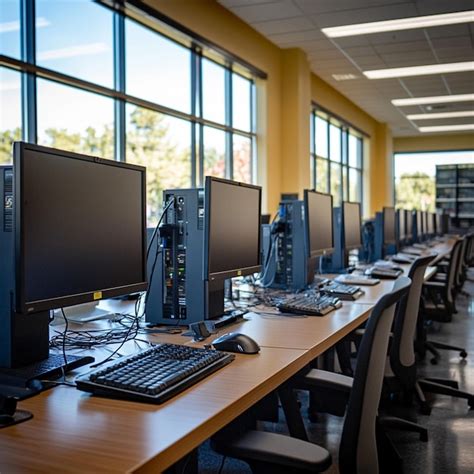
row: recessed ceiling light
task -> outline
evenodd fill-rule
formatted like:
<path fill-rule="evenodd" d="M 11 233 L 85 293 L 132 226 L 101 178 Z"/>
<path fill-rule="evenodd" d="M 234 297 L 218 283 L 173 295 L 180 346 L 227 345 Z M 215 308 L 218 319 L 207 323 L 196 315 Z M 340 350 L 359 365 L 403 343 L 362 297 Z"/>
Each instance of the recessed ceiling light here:
<path fill-rule="evenodd" d="M 419 127 L 419 131 L 422 132 L 437 132 L 460 131 L 465 131 L 474 130 L 474 124 L 460 124 L 458 125 L 451 125 L 433 126 Z"/>
<path fill-rule="evenodd" d="M 406 117 L 411 120 L 419 120 L 438 119 L 449 118 L 470 117 L 474 117 L 474 110 L 470 111 L 466 111 L 448 112 L 437 113 L 415 114 L 410 114 Z"/>
<path fill-rule="evenodd" d="M 422 16 L 383 21 L 348 25 L 324 28 L 321 31 L 327 36 L 331 38 L 343 37 L 393 31 L 422 28 L 472 22 L 474 21 L 474 11 L 459 12 L 435 15 Z"/>
<path fill-rule="evenodd" d="M 364 75 L 370 79 L 378 79 L 393 78 L 414 76 L 438 74 L 451 73 L 469 71 L 474 71 L 474 61 L 467 61 L 465 62 L 439 64 L 394 68 L 374 70 L 364 71 Z"/>
<path fill-rule="evenodd" d="M 460 94 L 456 95 L 436 96 L 427 97 L 407 98 L 398 99 L 394 99 L 391 101 L 393 105 L 398 106 L 410 106 L 414 105 L 437 104 L 442 103 L 463 102 L 474 101 L 474 94 Z"/>
<path fill-rule="evenodd" d="M 350 74 L 332 74 L 332 77 L 337 81 L 343 81 L 357 79 L 357 76 L 349 73 Z"/>

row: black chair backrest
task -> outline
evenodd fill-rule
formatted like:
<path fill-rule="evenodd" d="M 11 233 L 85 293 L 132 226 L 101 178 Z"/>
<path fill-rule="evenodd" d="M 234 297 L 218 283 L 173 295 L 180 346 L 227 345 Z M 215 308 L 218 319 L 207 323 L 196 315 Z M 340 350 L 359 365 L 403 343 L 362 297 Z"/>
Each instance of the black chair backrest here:
<path fill-rule="evenodd" d="M 411 281 L 408 277 L 400 277 L 396 281 L 391 292 L 383 296 L 376 304 L 367 323 L 358 353 L 357 363 L 342 434 L 339 452 L 339 470 L 343 474 L 378 472 L 378 463 L 376 433 L 376 420 L 384 374 L 385 364 L 390 332 L 394 316 L 396 305 L 408 291 Z"/>
<path fill-rule="evenodd" d="M 455 243 L 451 252 L 451 259 L 450 257 L 447 273 L 447 283 L 446 287 L 447 291 L 447 299 L 450 304 L 454 304 L 453 297 L 453 290 L 456 285 L 457 281 L 458 268 L 459 268 L 460 255 L 463 243 L 463 239 L 458 239 Z"/>
<path fill-rule="evenodd" d="M 402 384 L 407 388 L 413 388 L 416 380 L 416 371 L 414 343 L 419 314 L 419 309 L 425 272 L 429 264 L 436 255 L 430 255 L 418 258 L 414 261 L 409 271 L 408 276 L 412 281 L 408 294 L 401 300 L 397 308 L 393 328 L 393 334 L 389 360 L 391 370 Z"/>

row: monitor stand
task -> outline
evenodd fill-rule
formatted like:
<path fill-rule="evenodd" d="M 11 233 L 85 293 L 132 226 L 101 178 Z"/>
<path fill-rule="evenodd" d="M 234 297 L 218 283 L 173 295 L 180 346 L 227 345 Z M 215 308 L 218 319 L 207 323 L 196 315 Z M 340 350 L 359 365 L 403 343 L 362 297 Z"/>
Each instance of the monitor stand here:
<path fill-rule="evenodd" d="M 66 355 L 67 365 L 64 360 L 63 354 L 49 354 L 49 321 L 50 315 L 49 311 L 31 314 L 10 313 L 7 325 L 6 330 L 2 335 L 0 349 L 0 390 L 4 393 L 23 398 L 32 394 L 28 392 L 40 391 L 40 384 L 36 384 L 36 388 L 31 385 L 31 380 L 51 380 L 59 378 L 66 372 L 95 361 L 92 357 Z"/>

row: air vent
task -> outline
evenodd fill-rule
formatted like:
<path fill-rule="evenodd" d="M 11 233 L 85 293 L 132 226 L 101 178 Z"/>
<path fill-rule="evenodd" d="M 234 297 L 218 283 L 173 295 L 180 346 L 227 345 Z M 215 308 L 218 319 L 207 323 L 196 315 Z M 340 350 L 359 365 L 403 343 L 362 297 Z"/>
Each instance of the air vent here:
<path fill-rule="evenodd" d="M 13 232 L 13 169 L 4 169 L 3 182 L 4 195 L 3 199 L 4 204 L 3 221 L 4 232 Z"/>

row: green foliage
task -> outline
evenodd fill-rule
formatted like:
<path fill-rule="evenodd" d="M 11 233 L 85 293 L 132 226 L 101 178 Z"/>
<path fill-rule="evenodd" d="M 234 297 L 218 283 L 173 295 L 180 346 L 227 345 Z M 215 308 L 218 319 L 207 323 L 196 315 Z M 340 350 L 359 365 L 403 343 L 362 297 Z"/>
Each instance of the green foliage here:
<path fill-rule="evenodd" d="M 7 164 L 12 162 L 12 142 L 21 140 L 21 128 L 14 128 L 16 129 L 1 131 L 0 134 L 0 164 Z"/>
<path fill-rule="evenodd" d="M 436 197 L 435 192 L 435 178 L 421 172 L 417 172 L 410 174 L 406 173 L 401 175 L 400 179 L 396 183 L 396 195 L 397 207 L 408 209 L 415 209 L 433 212 L 435 211 L 435 201 Z"/>

